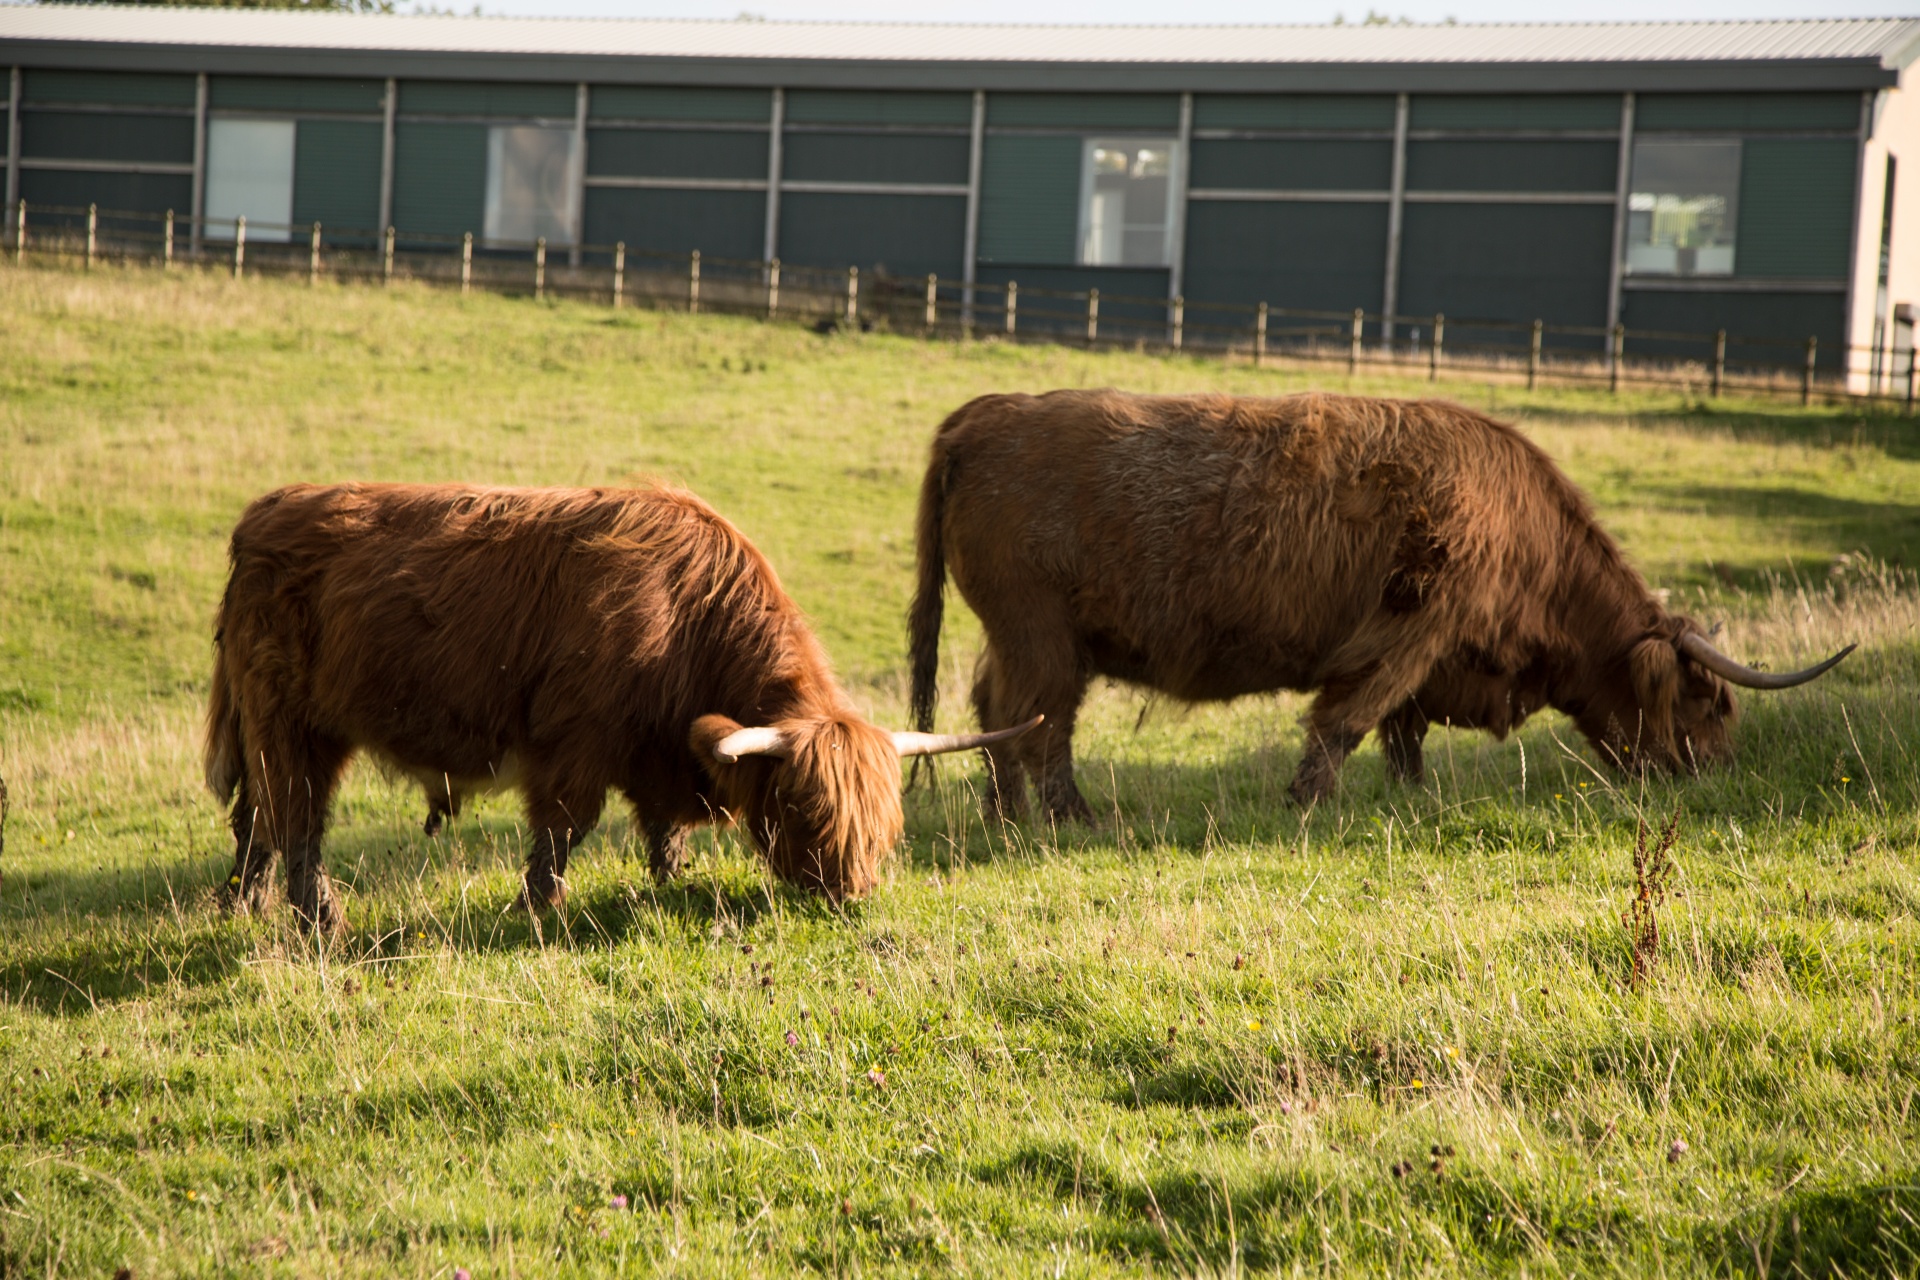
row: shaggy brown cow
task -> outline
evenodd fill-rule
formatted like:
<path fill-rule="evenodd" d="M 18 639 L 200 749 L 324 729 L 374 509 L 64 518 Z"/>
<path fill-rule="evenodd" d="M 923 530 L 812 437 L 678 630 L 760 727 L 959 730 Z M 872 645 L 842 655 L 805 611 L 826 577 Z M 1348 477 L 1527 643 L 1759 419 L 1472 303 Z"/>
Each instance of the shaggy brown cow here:
<path fill-rule="evenodd" d="M 977 746 L 1001 738 L 890 734 L 862 720 L 835 681 L 822 650 L 766 560 L 736 529 L 693 495 L 665 490 L 528 490 L 392 485 L 291 486 L 255 501 L 231 538 L 231 574 L 219 613 L 206 752 L 207 784 L 232 806 L 236 859 L 229 886 L 236 907 L 257 910 L 272 854 L 285 855 L 290 899 L 303 922 L 331 931 L 342 924 L 320 861 L 320 843 L 331 795 L 351 753 L 364 748 L 448 799 L 507 785 L 521 789 L 532 836 L 523 903 L 559 904 L 569 852 L 596 823 L 610 787 L 631 801 L 657 876 L 677 871 L 687 828 L 717 818 L 741 821 L 777 875 L 840 899 L 865 893 L 902 830 L 899 757 Z"/>
<path fill-rule="evenodd" d="M 1507 732 L 1545 705 L 1565 711 L 1608 760 L 1683 769 L 1727 755 L 1736 707 L 1727 683 L 1779 688 L 1816 677 L 1845 654 L 1793 676 L 1765 676 L 1717 652 L 1693 621 L 1667 612 L 1595 520 L 1588 503 L 1545 454 L 1511 427 L 1452 404 L 1309 395 L 1266 400 L 1063 391 L 1042 396 L 988 395 L 963 406 L 938 428 L 918 516 L 919 584 L 910 619 L 914 717 L 931 728 L 946 571 L 983 622 L 987 639 L 972 697 L 987 730 L 1044 711 L 1042 730 L 991 752 L 991 803 L 1004 814 L 1022 810 L 1030 772 L 1052 818 L 1089 815 L 1073 780 L 1071 740 L 1077 708 L 1092 676 L 1119 678 L 1187 700 L 1216 700 L 1276 689 L 1317 690 L 1292 795 L 1308 803 L 1332 790 L 1341 764 L 1369 730 L 1382 725 L 1391 767 L 1415 778 L 1429 721 Z"/>

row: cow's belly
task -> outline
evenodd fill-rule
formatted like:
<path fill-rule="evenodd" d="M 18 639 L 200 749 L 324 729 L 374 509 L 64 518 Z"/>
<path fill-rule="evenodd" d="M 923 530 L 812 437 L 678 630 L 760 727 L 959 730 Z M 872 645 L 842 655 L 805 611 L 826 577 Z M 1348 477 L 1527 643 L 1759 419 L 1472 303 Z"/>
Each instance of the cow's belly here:
<path fill-rule="evenodd" d="M 1220 701 L 1283 689 L 1302 690 L 1312 687 L 1314 665 L 1312 656 L 1270 636 L 1244 637 L 1216 633 L 1209 644 L 1191 653 L 1153 652 L 1148 646 L 1123 640 L 1108 631 L 1083 637 L 1083 647 L 1096 674 L 1153 689 L 1187 701 Z"/>
<path fill-rule="evenodd" d="M 487 794 L 512 788 L 518 785 L 523 773 L 521 758 L 515 753 L 507 752 L 497 761 L 476 768 L 473 761 L 460 761 L 457 768 L 441 767 L 398 758 L 390 752 L 381 751 L 376 753 L 398 772 L 417 781 L 426 792 L 437 795 L 452 793 L 463 797 Z"/>

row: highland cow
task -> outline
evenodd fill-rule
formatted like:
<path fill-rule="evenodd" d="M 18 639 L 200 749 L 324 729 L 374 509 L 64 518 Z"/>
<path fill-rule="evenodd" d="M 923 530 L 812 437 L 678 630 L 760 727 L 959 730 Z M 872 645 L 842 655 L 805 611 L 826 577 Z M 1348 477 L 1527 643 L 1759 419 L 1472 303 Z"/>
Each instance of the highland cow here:
<path fill-rule="evenodd" d="M 692 495 L 666 490 L 543 490 L 391 485 L 290 486 L 254 501 L 233 531 L 229 580 L 218 618 L 206 754 L 207 785 L 231 807 L 236 856 L 228 887 L 236 909 L 258 910 L 273 854 L 286 858 L 289 897 L 302 923 L 330 932 L 343 926 L 320 856 L 329 801 L 351 754 L 368 751 L 448 800 L 504 786 L 521 790 L 531 839 L 522 902 L 531 908 L 563 902 L 568 854 L 598 821 L 609 788 L 630 800 L 656 876 L 677 872 L 688 828 L 713 820 L 741 823 L 777 877 L 846 900 L 866 893 L 902 829 L 900 757 L 966 748 L 1007 737 L 889 734 L 862 719 L 835 680 L 822 649 L 764 557 L 728 522 Z"/>
<path fill-rule="evenodd" d="M 1610 764 L 1687 770 L 1727 757 L 1737 708 L 1729 684 L 1780 689 L 1818 677 L 1852 648 L 1794 675 L 1765 675 L 1718 652 L 1694 620 L 1668 612 L 1597 522 L 1589 503 L 1547 456 L 1512 427 L 1453 404 L 1305 394 L 1277 399 L 1135 396 L 1105 390 L 979 397 L 950 416 L 936 432 L 918 513 L 918 587 L 910 618 L 913 715 L 923 730 L 933 723 L 946 573 L 986 630 L 972 695 L 981 728 L 991 730 L 1043 712 L 1040 731 L 990 748 L 989 805 L 1003 815 L 1022 812 L 1029 775 L 1052 819 L 1089 816 L 1074 780 L 1071 745 L 1077 710 L 1090 679 L 1101 675 L 1195 702 L 1276 690 L 1317 691 L 1306 719 L 1306 748 L 1290 790 L 1304 804 L 1330 794 L 1344 759 L 1378 726 L 1393 773 L 1419 778 L 1422 738 L 1434 721 L 1506 734 L 1543 706 L 1564 711 Z"/>

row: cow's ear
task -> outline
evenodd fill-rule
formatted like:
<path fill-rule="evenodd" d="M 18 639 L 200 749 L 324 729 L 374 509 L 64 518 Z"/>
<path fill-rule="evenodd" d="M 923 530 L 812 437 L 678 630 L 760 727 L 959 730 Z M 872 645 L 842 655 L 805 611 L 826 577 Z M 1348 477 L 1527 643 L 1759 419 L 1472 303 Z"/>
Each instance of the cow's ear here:
<path fill-rule="evenodd" d="M 710 714 L 695 719 L 689 734 L 689 746 L 702 767 L 711 774 L 729 767 L 716 753 L 714 748 L 726 738 L 743 728 L 738 722 L 724 715 Z"/>
<path fill-rule="evenodd" d="M 1680 691 L 1680 658 L 1674 643 L 1668 639 L 1656 637 L 1641 641 L 1631 650 L 1629 660 L 1630 674 L 1641 719 L 1639 749 L 1671 754 L 1674 749 L 1673 730 L 1675 713 Z"/>

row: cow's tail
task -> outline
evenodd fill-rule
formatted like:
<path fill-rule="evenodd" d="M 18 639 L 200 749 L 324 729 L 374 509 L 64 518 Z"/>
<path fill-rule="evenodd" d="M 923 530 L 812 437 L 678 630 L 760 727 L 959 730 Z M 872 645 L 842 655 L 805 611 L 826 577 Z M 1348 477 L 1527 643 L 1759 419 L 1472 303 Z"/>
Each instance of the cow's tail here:
<path fill-rule="evenodd" d="M 939 640 L 943 621 L 946 572 L 944 544 L 944 512 L 950 465 L 946 432 L 968 411 L 965 406 L 949 417 L 936 432 L 929 464 L 922 486 L 916 525 L 917 563 L 917 588 L 909 616 L 911 688 L 911 716 L 914 727 L 921 732 L 933 731 L 938 694 Z"/>
<path fill-rule="evenodd" d="M 204 767 L 207 787 L 224 803 L 230 801 L 240 783 L 244 769 L 245 750 L 238 705 L 235 698 L 226 647 L 217 632 L 215 644 L 215 658 L 207 716 Z"/>

